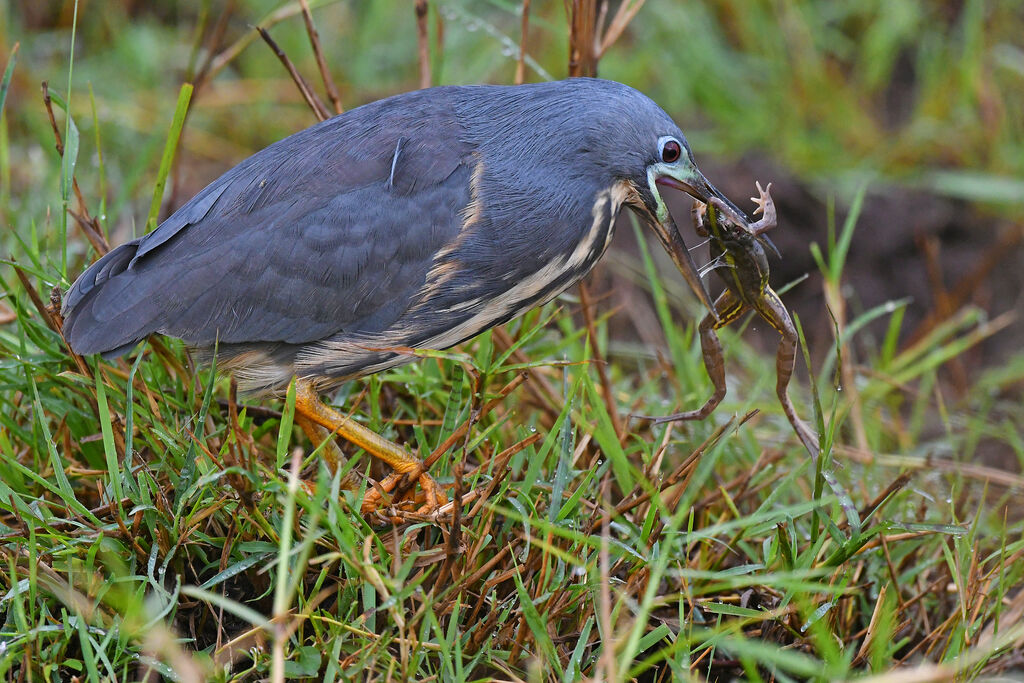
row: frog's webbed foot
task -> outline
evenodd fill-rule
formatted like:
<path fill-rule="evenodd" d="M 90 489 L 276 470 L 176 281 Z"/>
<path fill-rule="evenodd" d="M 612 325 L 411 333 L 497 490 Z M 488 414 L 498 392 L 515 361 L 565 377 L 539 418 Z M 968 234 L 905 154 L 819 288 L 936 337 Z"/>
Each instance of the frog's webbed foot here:
<path fill-rule="evenodd" d="M 771 182 L 763 190 L 758 180 L 756 184 L 759 196 L 750 198 L 758 205 L 753 214 L 761 214 L 762 218 L 758 221 L 748 226 L 749 231 L 756 236 L 776 226 L 777 224 L 777 213 L 774 202 L 770 195 Z"/>

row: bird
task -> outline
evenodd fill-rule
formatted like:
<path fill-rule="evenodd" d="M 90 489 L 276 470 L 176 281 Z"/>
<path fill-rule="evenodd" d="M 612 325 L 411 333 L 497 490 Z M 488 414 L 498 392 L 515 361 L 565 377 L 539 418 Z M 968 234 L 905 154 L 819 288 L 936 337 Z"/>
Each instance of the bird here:
<path fill-rule="evenodd" d="M 619 211 L 626 206 L 652 229 L 691 289 L 713 316 L 716 310 L 661 194 L 664 188 L 680 190 L 705 204 L 715 197 L 743 215 L 699 170 L 684 134 L 662 107 L 634 88 L 607 79 L 573 78 L 536 84 L 441 86 L 399 94 L 354 108 L 267 146 L 221 175 L 152 230 L 109 251 L 78 276 L 62 300 L 63 335 L 75 354 L 125 355 L 153 333 L 180 338 L 207 363 L 216 355 L 217 367 L 233 374 L 241 391 L 257 396 L 283 396 L 294 380 L 296 421 L 316 446 L 334 434 L 388 464 L 393 472 L 364 495 L 363 510 L 373 510 L 389 492 L 406 494 L 418 481 L 425 510 L 437 510 L 447 499 L 418 457 L 320 400 L 327 388 L 412 361 L 408 348 L 445 349 L 547 302 L 585 276 L 609 247 Z"/>

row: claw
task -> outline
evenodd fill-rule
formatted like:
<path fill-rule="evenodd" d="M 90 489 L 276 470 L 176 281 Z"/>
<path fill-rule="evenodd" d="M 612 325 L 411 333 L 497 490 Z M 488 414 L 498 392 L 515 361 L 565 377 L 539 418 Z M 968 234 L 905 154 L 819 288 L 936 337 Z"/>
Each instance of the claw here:
<path fill-rule="evenodd" d="M 449 501 L 434 479 L 419 467 L 404 473 L 394 472 L 365 493 L 360 512 L 367 514 L 378 512 L 380 507 L 397 506 L 407 502 L 417 503 L 421 499 L 413 493 L 414 482 L 418 482 L 422 490 L 423 504 L 416 510 L 417 514 L 431 514 Z"/>

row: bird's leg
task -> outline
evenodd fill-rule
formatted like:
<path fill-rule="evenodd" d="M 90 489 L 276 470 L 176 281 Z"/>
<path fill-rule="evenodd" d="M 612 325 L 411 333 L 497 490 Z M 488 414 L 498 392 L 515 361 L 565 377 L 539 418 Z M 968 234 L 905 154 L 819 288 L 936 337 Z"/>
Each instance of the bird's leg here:
<path fill-rule="evenodd" d="M 779 297 L 770 287 L 766 287 L 761 298 L 755 302 L 757 312 L 781 334 L 776 360 L 777 372 L 776 392 L 785 414 L 801 442 L 813 458 L 817 456 L 819 451 L 818 435 L 798 417 L 788 396 L 787 387 L 794 369 L 798 338 L 795 327 L 787 310 Z"/>
<path fill-rule="evenodd" d="M 702 319 L 699 328 L 704 365 L 714 388 L 712 396 L 698 409 L 661 417 L 633 415 L 638 418 L 653 420 L 656 425 L 668 422 L 705 419 L 714 411 L 726 394 L 726 386 L 723 349 L 715 331 L 735 320 L 747 309 L 747 305 L 728 289 L 718 297 L 715 303 L 718 319 L 709 313 Z"/>
<path fill-rule="evenodd" d="M 334 474 L 346 464 L 346 458 L 337 444 L 331 437 L 331 433 L 323 427 L 307 418 L 302 413 L 297 413 L 294 420 L 303 430 L 312 443 L 315 449 L 326 443 L 321 450 L 329 471 Z M 357 478 L 350 472 L 340 481 L 340 488 L 350 490 L 356 488 Z"/>
<path fill-rule="evenodd" d="M 324 427 L 328 432 L 337 434 L 342 438 L 391 466 L 395 471 L 381 482 L 378 487 L 368 490 L 364 497 L 362 512 L 373 512 L 380 500 L 403 484 L 419 481 L 425 497 L 424 512 L 433 511 L 448 501 L 433 479 L 425 470 L 422 461 L 409 453 L 403 448 L 337 411 L 322 402 L 312 382 L 300 379 L 296 383 L 296 413 L 300 424 L 315 445 L 318 439 L 323 440 L 323 435 L 316 428 L 311 431 L 308 427 Z M 334 462 L 334 468 L 340 463 Z"/>

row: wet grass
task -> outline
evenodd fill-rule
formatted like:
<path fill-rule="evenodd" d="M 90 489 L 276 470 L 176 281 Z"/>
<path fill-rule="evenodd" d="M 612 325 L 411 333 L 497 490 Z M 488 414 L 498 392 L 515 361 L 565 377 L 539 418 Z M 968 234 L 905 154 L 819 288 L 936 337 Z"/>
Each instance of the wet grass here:
<path fill-rule="evenodd" d="M 555 302 L 450 352 L 422 352 L 420 361 L 343 387 L 329 400 L 388 437 L 436 459 L 431 471 L 459 504 L 456 519 L 385 523 L 358 514 L 362 491 L 346 492 L 292 422 L 289 401 L 250 403 L 211 368 L 196 367 L 176 340 L 148 343 L 116 363 L 69 355 L 52 302 L 109 237 L 115 243 L 145 226 L 157 187 L 167 181 L 164 212 L 215 175 L 207 172 L 314 120 L 270 51 L 254 43 L 225 65 L 236 72 L 199 84 L 178 147 L 175 105 L 183 72 L 200 75 L 248 32 L 229 21 L 217 50 L 203 50 L 218 26 L 218 8 L 193 14 L 156 4 L 154 12 L 131 23 L 121 10 L 78 17 L 79 50 L 70 64 L 70 18 L 50 20 L 64 31 L 25 33 L 0 127 L 0 173 L 6 234 L 0 340 L 0 675 L 14 680 L 150 680 L 151 671 L 173 680 L 392 679 L 835 680 L 877 675 L 884 680 L 972 678 L 1021 667 L 1024 567 L 1021 508 L 1024 356 L 974 371 L 962 392 L 949 390 L 949 367 L 1005 328 L 1007 318 L 961 302 L 913 337 L 902 326 L 907 303 L 896 290 L 891 303 L 865 311 L 848 310 L 847 256 L 855 246 L 863 195 L 836 190 L 855 200 L 823 221 L 814 252 L 822 285 L 820 316 L 836 329 L 833 345 L 811 349 L 812 366 L 790 389 L 799 410 L 823 434 L 824 452 L 813 462 L 796 440 L 774 397 L 774 358 L 746 340 L 749 321 L 722 332 L 731 392 L 709 421 L 652 427 L 628 419 L 628 413 L 665 413 L 699 404 L 711 391 L 693 333 L 699 313 L 635 225 L 637 258 L 614 256 L 616 276 L 648 291 L 650 320 L 613 307 L 601 291 L 572 290 Z M 818 90 L 820 129 L 799 118 L 779 127 L 778 154 L 800 172 L 812 173 L 839 149 L 875 149 L 860 125 L 836 136 L 854 85 L 832 86 L 829 58 L 808 62 L 797 73 L 770 49 L 802 26 L 833 28 L 859 15 L 817 17 L 808 6 L 786 3 L 781 15 L 730 12 L 731 3 L 658 22 L 644 13 L 679 11 L 653 0 L 602 64 L 605 76 L 648 80 L 658 52 L 638 49 L 673 27 L 707 34 L 705 42 L 708 81 L 680 85 L 664 104 L 687 117 L 679 93 L 699 93 L 710 145 L 733 152 L 755 146 L 737 111 L 708 85 L 720 71 L 765 62 L 778 80 L 755 98 Z M 322 39 L 330 17 L 345 40 L 324 41 L 346 106 L 416 85 L 416 17 L 380 3 L 332 3 L 316 15 Z M 510 80 L 516 63 L 501 35 L 518 44 L 517 3 L 445 3 L 444 49 L 431 51 L 434 80 Z M 984 65 L 991 50 L 1013 66 L 998 14 L 969 4 L 944 26 Z M 867 31 L 862 78 L 880 89 L 924 19 Z M 561 4 L 534 4 L 530 53 L 556 75 L 565 58 Z M 307 76 L 315 73 L 299 14 L 274 27 L 274 37 Z M 54 117 L 65 154 L 53 152 L 54 132 L 28 73 L 63 50 L 62 66 L 50 69 Z M 1013 100 L 1007 96 L 996 133 L 975 131 L 970 107 L 957 113 L 978 145 L 1014 144 Z M 1011 158 L 992 157 L 982 176 L 1021 178 Z M 903 146 L 907 168 L 934 169 L 936 158 Z M 275 12 L 273 3 L 252 3 L 241 13 L 250 20 Z M 353 470 L 379 479 L 359 452 L 349 453 Z M 112 50 L 92 54 L 98 38 L 117 34 Z M 181 68 L 163 73 L 154 51 Z M 925 129 L 935 108 L 907 123 Z M 917 49 L 942 51 L 927 34 Z M 698 48 L 674 35 L 685 56 Z M 977 86 L 965 75 L 957 93 Z M 878 159 L 873 172 L 895 172 Z"/>

